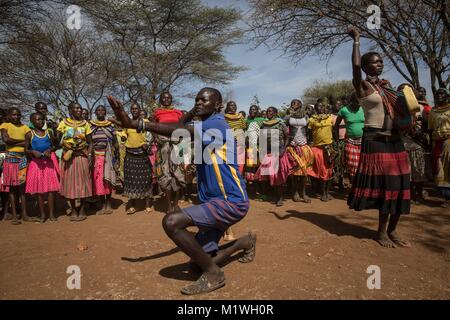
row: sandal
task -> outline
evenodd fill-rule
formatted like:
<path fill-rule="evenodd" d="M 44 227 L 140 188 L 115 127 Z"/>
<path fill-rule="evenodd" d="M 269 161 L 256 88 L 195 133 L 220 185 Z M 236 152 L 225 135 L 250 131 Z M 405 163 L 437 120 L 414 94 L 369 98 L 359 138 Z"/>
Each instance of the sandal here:
<path fill-rule="evenodd" d="M 224 234 L 223 240 L 226 241 L 232 241 L 237 239 L 233 236 L 228 234 L 227 234 L 225 236 Z"/>
<path fill-rule="evenodd" d="M 135 213 L 136 211 L 137 210 L 133 207 L 130 207 L 126 212 L 127 215 L 131 215 Z"/>
<path fill-rule="evenodd" d="M 145 210 L 146 215 L 147 214 L 151 214 L 149 213 L 153 212 L 153 208 L 149 207 L 148 206 Z"/>
<path fill-rule="evenodd" d="M 225 284 L 225 277 L 223 272 L 221 271 L 219 278 L 219 280 L 215 282 L 211 282 L 205 274 L 206 273 L 202 274 L 198 280 L 192 284 L 184 287 L 181 289 L 181 293 L 187 295 L 194 295 L 198 294 L 211 292 L 220 288 L 224 286 Z"/>
<path fill-rule="evenodd" d="M 250 249 L 246 249 L 242 252 L 244 253 L 242 257 L 238 259 L 239 262 L 244 263 L 248 263 L 253 261 L 255 257 L 256 253 L 256 235 L 252 235 L 251 233 L 248 233 L 248 235 L 250 239 L 252 245 Z"/>

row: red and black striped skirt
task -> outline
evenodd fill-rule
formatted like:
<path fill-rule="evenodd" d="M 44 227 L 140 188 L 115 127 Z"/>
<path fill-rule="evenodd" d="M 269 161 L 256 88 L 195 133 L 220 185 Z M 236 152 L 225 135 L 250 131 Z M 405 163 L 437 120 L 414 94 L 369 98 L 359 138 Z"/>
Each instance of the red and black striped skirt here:
<path fill-rule="evenodd" d="M 388 138 L 379 138 L 365 132 L 362 141 L 360 158 L 357 170 L 353 180 L 352 188 L 347 202 L 350 208 L 358 211 L 368 209 L 377 209 L 384 214 L 410 214 L 410 166 L 407 153 L 400 136 L 396 135 Z"/>

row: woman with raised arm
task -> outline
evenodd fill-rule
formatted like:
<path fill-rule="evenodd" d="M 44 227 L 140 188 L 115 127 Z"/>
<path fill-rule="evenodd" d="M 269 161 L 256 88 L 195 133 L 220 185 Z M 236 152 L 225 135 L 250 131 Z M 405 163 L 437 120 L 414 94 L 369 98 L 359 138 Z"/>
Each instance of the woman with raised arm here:
<path fill-rule="evenodd" d="M 361 148 L 360 161 L 353 181 L 352 190 L 348 199 L 349 207 L 358 211 L 368 209 L 379 209 L 379 225 L 376 240 L 384 247 L 393 248 L 397 246 L 408 247 L 409 243 L 400 239 L 396 232 L 396 228 L 401 215 L 410 213 L 410 169 L 408 157 L 398 131 L 393 125 L 395 107 L 389 98 L 388 92 L 390 85 L 388 81 L 379 78 L 383 70 L 383 60 L 377 52 L 370 52 L 361 56 L 359 47 L 360 33 L 359 29 L 351 26 L 348 33 L 354 39 L 352 56 L 353 74 L 353 84 L 360 104 L 364 112 L 365 120 Z M 368 76 L 363 80 L 361 70 Z"/>

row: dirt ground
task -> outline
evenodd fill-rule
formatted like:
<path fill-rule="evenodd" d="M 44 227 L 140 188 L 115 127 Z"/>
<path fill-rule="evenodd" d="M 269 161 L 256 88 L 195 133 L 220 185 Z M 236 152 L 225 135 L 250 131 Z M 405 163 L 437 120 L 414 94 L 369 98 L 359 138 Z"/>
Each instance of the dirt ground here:
<path fill-rule="evenodd" d="M 0 221 L 0 299 L 390 299 L 450 299 L 449 271 L 450 211 L 439 207 L 438 198 L 430 197 L 425 205 L 412 207 L 412 214 L 401 219 L 399 232 L 412 243 L 412 248 L 385 249 L 372 240 L 377 226 L 377 212 L 373 210 L 358 213 L 348 210 L 343 195 L 335 193 L 336 200 L 325 203 L 314 197 L 311 204 L 295 203 L 288 199 L 280 209 L 271 203 L 251 201 L 251 208 L 246 218 L 232 228 L 236 235 L 242 235 L 251 229 L 258 235 L 256 259 L 252 264 L 242 264 L 236 261 L 237 254 L 223 267 L 227 281 L 226 286 L 207 295 L 189 297 L 181 295 L 178 289 L 196 279 L 196 275 L 189 272 L 186 263 L 189 259 L 174 246 L 162 229 L 163 207 L 148 215 L 141 211 L 131 216 L 125 215 L 122 196 L 114 195 L 114 214 L 98 216 L 93 212 L 84 222 L 71 222 L 63 213 L 57 222 L 30 223 L 14 226 L 8 221 Z M 80 266 L 81 274 L 81 290 L 67 290 L 67 268 L 72 265 Z M 381 268 L 381 289 L 368 290 L 367 285 L 367 269 L 371 264 Z"/>

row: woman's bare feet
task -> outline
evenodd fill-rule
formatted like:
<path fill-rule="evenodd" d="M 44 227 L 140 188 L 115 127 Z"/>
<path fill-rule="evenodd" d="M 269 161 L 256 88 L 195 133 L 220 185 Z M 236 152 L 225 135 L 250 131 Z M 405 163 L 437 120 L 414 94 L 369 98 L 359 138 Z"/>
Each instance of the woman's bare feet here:
<path fill-rule="evenodd" d="M 393 233 L 392 231 L 389 235 L 390 240 L 396 245 L 400 247 L 406 248 L 410 248 L 411 246 L 411 245 L 408 241 L 404 240 L 403 240 L 399 237 L 395 231 Z"/>
<path fill-rule="evenodd" d="M 376 238 L 374 239 L 382 246 L 388 248 L 395 248 L 396 246 L 390 239 L 386 233 L 378 233 Z"/>

